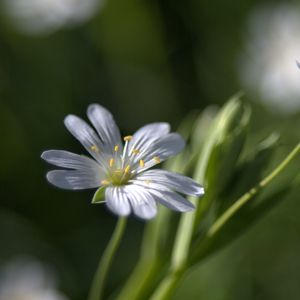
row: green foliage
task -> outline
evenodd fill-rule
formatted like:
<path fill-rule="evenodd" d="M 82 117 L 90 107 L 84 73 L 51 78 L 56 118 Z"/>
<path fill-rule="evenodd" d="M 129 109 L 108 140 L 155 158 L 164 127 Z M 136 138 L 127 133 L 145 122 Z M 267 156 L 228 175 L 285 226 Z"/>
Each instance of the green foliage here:
<path fill-rule="evenodd" d="M 190 199 L 196 206 L 196 212 L 183 214 L 180 218 L 178 225 L 171 226 L 172 214 L 167 211 L 160 211 L 159 217 L 148 225 L 145 232 L 141 260 L 119 299 L 147 299 L 156 300 L 169 299 L 172 295 L 183 275 L 193 266 L 201 262 L 206 257 L 222 249 L 233 241 L 284 199 L 299 185 L 296 180 L 289 181 L 274 189 L 273 184 L 274 179 L 284 171 L 290 162 L 296 158 L 300 150 L 300 144 L 270 173 L 266 176 L 271 159 L 278 148 L 279 134 L 273 133 L 246 151 L 247 140 L 251 118 L 251 108 L 241 100 L 240 93 L 230 99 L 219 112 L 215 109 L 207 109 L 197 117 L 193 114 L 183 122 L 179 129 L 183 134 L 189 143 L 189 147 L 177 158 L 166 165 L 169 169 L 192 174 L 196 181 L 204 184 L 206 193 L 202 199 Z M 174 234 L 176 226 L 177 230 L 174 241 L 165 237 Z M 144 261 L 145 253 L 152 253 L 151 259 Z M 139 292 L 133 289 L 133 282 L 138 288 Z M 296 179 L 296 174 L 292 174 L 292 178 Z M 158 288 L 152 293 L 155 286 Z"/>
<path fill-rule="evenodd" d="M 0 171 L 1 185 L 0 233 L 3 246 L 0 251 L 1 267 L 15 257 L 28 255 L 44 262 L 59 275 L 57 279 L 62 292 L 73 300 L 84 300 L 100 253 L 107 243 L 115 218 L 103 205 L 90 205 L 91 191 L 66 192 L 50 187 L 44 178 L 46 166 L 39 158 L 44 148 L 64 149 L 82 154 L 83 148 L 64 130 L 62 118 L 69 113 L 84 115 L 85 108 L 93 100 L 112 110 L 123 134 L 130 134 L 147 122 L 166 121 L 174 125 L 192 109 L 200 109 L 189 114 L 178 130 L 189 143 L 183 153 L 165 164 L 168 169 L 194 177 L 197 164 L 203 165 L 202 177 L 197 180 L 206 186 L 205 198 L 192 200 L 198 207 L 198 216 L 189 213 L 184 216 L 160 208 L 157 219 L 145 224 L 130 217 L 127 234 L 111 275 L 105 297 L 112 293 L 127 299 L 149 299 L 163 277 L 176 274 L 170 266 L 174 257 L 172 253 L 180 219 L 186 219 L 192 230 L 182 229 L 182 236 L 186 236 L 188 243 L 177 243 L 183 246 L 183 261 L 198 266 L 194 282 L 188 275 L 175 299 L 230 299 L 299 300 L 300 254 L 298 238 L 300 227 L 299 181 L 293 180 L 299 171 L 299 160 L 291 163 L 279 176 L 235 213 L 213 238 L 207 238 L 208 231 L 218 218 L 268 174 L 299 139 L 300 118 L 298 111 L 286 116 L 276 112 L 276 102 L 270 111 L 262 103 L 258 93 L 249 94 L 253 120 L 244 128 L 246 141 L 236 151 L 236 156 L 230 156 L 231 144 L 235 143 L 232 132 L 238 125 L 243 111 L 226 126 L 216 124 L 222 110 L 224 115 L 223 122 L 227 123 L 236 105 L 222 107 L 224 96 L 239 88 L 242 79 L 237 72 L 237 61 L 244 50 L 243 40 L 249 33 L 244 26 L 251 11 L 259 5 L 275 6 L 280 1 L 136 1 L 105 1 L 94 11 L 95 16 L 87 22 L 72 26 L 63 26 L 55 32 L 38 36 L 28 36 L 17 29 L 22 7 L 28 12 L 37 10 L 21 4 L 17 15 L 10 16 L 6 8 L 12 3 L 25 1 L 2 0 L 0 12 L 0 124 L 2 140 L 0 152 L 2 158 Z M 213 153 L 208 144 L 215 133 L 227 140 L 216 146 Z M 142 226 L 146 225 L 140 257 L 136 268 L 131 272 L 136 260 Z M 242 235 L 243 239 L 210 261 L 203 258 L 219 252 Z M 235 269 L 236 247 L 249 266 L 239 262 Z M 94 194 L 93 203 L 103 203 L 103 189 Z M 280 132 L 280 140 L 272 139 L 267 137 L 274 131 Z M 224 284 L 230 276 L 237 281 L 230 286 Z M 225 266 L 217 259 L 227 254 Z M 248 110 L 240 99 L 237 104 Z M 34 7 L 38 1 L 26 1 Z M 190 265 L 186 265 L 183 275 L 190 269 Z M 124 287 L 120 284 L 128 277 L 128 281 Z M 246 232 L 259 219 L 258 225 Z M 264 145 L 265 136 L 270 145 Z M 54 12 L 50 21 L 56 19 Z M 289 100 L 283 97 L 282 104 Z"/>

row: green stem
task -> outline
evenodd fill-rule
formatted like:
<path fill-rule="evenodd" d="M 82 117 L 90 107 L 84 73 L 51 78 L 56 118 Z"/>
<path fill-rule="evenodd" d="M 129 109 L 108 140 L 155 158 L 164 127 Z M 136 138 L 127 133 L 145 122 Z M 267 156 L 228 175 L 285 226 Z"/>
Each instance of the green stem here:
<path fill-rule="evenodd" d="M 218 218 L 210 228 L 207 234 L 208 237 L 215 235 L 228 220 L 244 205 L 263 188 L 269 184 L 289 163 L 293 160 L 300 151 L 300 144 L 298 144 L 282 162 L 266 177 L 261 181 L 254 187 L 241 197 L 230 207 Z"/>
<path fill-rule="evenodd" d="M 120 217 L 118 220 L 112 236 L 109 242 L 99 263 L 98 267 L 94 276 L 92 284 L 89 295 L 88 300 L 99 300 L 103 299 L 103 292 L 108 273 L 110 269 L 113 259 L 121 241 L 126 226 L 127 220 L 125 217 Z"/>
<path fill-rule="evenodd" d="M 157 274 L 159 274 L 161 269 L 161 265 L 155 260 L 148 261 L 144 260 L 140 260 L 134 270 L 126 284 L 124 288 L 121 292 L 116 298 L 118 300 L 125 300 L 132 299 L 136 300 L 141 299 L 147 299 L 148 297 L 147 295 L 157 280 Z"/>
<path fill-rule="evenodd" d="M 171 296 L 175 289 L 177 284 L 181 278 L 184 273 L 185 267 L 187 265 L 192 239 L 194 232 L 194 228 L 197 216 L 197 212 L 195 211 L 193 212 L 186 213 L 181 216 L 177 231 L 171 256 L 171 264 L 169 272 L 166 276 L 153 294 L 151 300 L 167 299 Z M 205 172 L 207 165 L 210 153 L 215 141 L 213 138 L 209 144 L 206 144 L 206 146 L 202 151 L 201 155 L 202 159 L 199 161 L 196 173 L 194 177 L 196 181 L 204 182 Z M 193 197 L 189 197 L 189 201 L 193 203 L 199 209 L 197 198 Z"/>
<path fill-rule="evenodd" d="M 149 291 L 152 291 L 155 281 L 159 276 L 164 265 L 160 260 L 160 255 L 159 250 L 162 246 L 162 240 L 168 230 L 168 225 L 164 222 L 169 219 L 169 211 L 161 207 L 155 220 L 153 220 L 147 224 L 144 232 L 140 258 L 139 261 L 116 299 L 119 300 L 125 300 L 132 299 L 136 300 L 141 299 L 146 299 Z"/>
<path fill-rule="evenodd" d="M 151 300 L 165 300 L 170 299 L 178 285 L 179 282 L 182 278 L 185 273 L 186 269 L 187 268 L 180 268 L 182 269 L 178 269 L 175 271 L 171 271 L 168 276 L 166 276 L 163 280 L 150 299 Z"/>
<path fill-rule="evenodd" d="M 187 269 L 187 265 L 191 264 L 191 260 L 187 261 L 189 253 L 189 247 L 192 239 L 191 235 L 193 232 L 190 224 L 185 218 L 181 225 L 182 232 L 178 231 L 183 235 L 179 235 L 179 239 L 175 245 L 173 255 L 172 265 L 169 274 L 166 276 L 152 296 L 151 300 L 167 300 L 172 296 L 180 280 L 181 280 Z M 227 210 L 219 217 L 208 231 L 206 240 L 202 241 L 200 250 L 202 249 L 204 254 L 209 247 L 211 240 L 214 236 L 229 219 L 245 204 L 263 188 L 269 184 L 296 156 L 300 151 L 300 144 L 298 144 L 284 160 L 266 177 L 256 186 L 240 198 Z M 184 229 L 186 229 L 187 236 L 183 236 Z M 199 258 L 199 248 L 197 252 Z M 192 213 L 191 216 L 194 217 Z"/>

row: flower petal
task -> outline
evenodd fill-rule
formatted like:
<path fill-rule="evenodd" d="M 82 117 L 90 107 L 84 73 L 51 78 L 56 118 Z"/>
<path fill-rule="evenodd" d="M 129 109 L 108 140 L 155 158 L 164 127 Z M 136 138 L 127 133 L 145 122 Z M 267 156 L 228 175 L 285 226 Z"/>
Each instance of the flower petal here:
<path fill-rule="evenodd" d="M 105 193 L 106 205 L 112 212 L 120 216 L 126 216 L 130 214 L 131 208 L 128 200 L 128 196 L 123 187 L 107 187 Z"/>
<path fill-rule="evenodd" d="M 194 205 L 183 197 L 175 192 L 167 191 L 160 191 L 152 189 L 149 189 L 149 191 L 153 196 L 156 201 L 169 208 L 176 211 L 185 212 L 191 211 L 195 209 Z"/>
<path fill-rule="evenodd" d="M 103 152 L 104 148 L 104 144 L 102 143 L 97 135 L 93 129 L 84 121 L 78 117 L 74 115 L 68 115 L 64 121 L 65 125 L 70 132 L 86 149 L 104 168 L 107 164 L 107 159 Z"/>
<path fill-rule="evenodd" d="M 128 185 L 124 187 L 128 196 L 131 205 L 133 210 L 134 214 L 140 218 L 145 219 L 152 219 L 157 213 L 157 208 L 156 203 L 153 197 L 145 188 L 132 184 L 133 185 Z"/>
<path fill-rule="evenodd" d="M 164 170 L 157 169 L 155 170 L 149 170 L 142 173 L 136 176 L 135 179 L 147 184 L 150 188 L 154 184 L 158 185 L 178 192 L 184 194 L 194 196 L 200 196 L 204 195 L 204 188 L 192 179 L 183 175 L 171 172 Z"/>
<path fill-rule="evenodd" d="M 88 106 L 87 113 L 89 119 L 93 125 L 96 129 L 101 139 L 106 146 L 107 153 L 113 153 L 115 147 L 117 144 L 121 153 L 123 146 L 119 130 L 116 124 L 112 115 L 108 110 L 101 106 L 97 104 L 93 104 Z"/>
<path fill-rule="evenodd" d="M 135 132 L 132 139 L 129 144 L 129 148 L 132 149 L 138 149 L 139 151 L 143 151 L 145 147 L 149 146 L 160 138 L 166 135 L 170 132 L 170 125 L 167 123 L 160 122 L 162 123 L 155 123 L 149 124 L 140 128 L 139 130 Z"/>
<path fill-rule="evenodd" d="M 93 188 L 97 188 L 101 186 L 101 180 L 104 178 L 101 178 L 100 174 L 95 173 L 90 170 L 85 170 L 54 170 L 47 173 L 47 180 L 54 185 L 58 187 L 63 189 L 76 190 Z"/>
<path fill-rule="evenodd" d="M 165 160 L 170 157 L 175 155 L 182 151 L 185 145 L 185 142 L 179 134 L 175 133 L 170 133 L 157 141 L 150 146 L 138 155 L 135 160 L 135 168 L 137 168 L 139 160 L 143 160 L 144 162 L 143 166 L 138 169 L 137 174 Z"/>
<path fill-rule="evenodd" d="M 99 164 L 95 161 L 85 156 L 79 155 L 71 152 L 60 150 L 47 150 L 42 153 L 41 158 L 48 162 L 49 163 L 57 166 L 66 168 L 71 169 L 78 169 L 76 170 L 85 169 L 85 170 L 92 169 L 101 172 L 101 168 Z"/>

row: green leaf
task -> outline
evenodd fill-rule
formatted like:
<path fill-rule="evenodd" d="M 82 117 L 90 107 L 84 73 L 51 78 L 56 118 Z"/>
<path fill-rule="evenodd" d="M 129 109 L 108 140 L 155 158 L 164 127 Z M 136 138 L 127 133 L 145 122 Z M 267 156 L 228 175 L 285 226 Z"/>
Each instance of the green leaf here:
<path fill-rule="evenodd" d="M 251 204 L 259 195 L 263 195 L 266 187 L 270 185 L 275 178 L 284 171 L 287 166 L 297 157 L 300 152 L 300 142 L 286 157 L 272 172 L 253 187 L 246 193 L 237 200 L 218 217 L 213 223 L 207 231 L 204 237 L 198 237 L 194 244 L 195 245 L 193 257 L 191 261 L 193 264 L 206 255 L 211 248 L 214 242 L 223 231 L 230 223 L 235 221 L 243 210 L 251 205 Z M 286 193 L 290 186 L 293 187 L 295 183 L 297 179 L 295 174 L 295 182 L 288 183 L 283 187 L 288 189 L 287 190 L 283 189 L 284 190 L 279 191 L 279 200 Z M 262 212 L 271 207 L 265 204 L 265 206 L 259 206 L 255 208 L 256 215 L 260 216 Z M 275 199 L 274 195 L 269 199 Z M 255 217 L 253 215 L 250 220 Z"/>
<path fill-rule="evenodd" d="M 231 179 L 228 183 L 226 188 L 222 192 L 221 199 L 222 197 L 222 202 L 219 203 L 219 213 L 227 208 L 232 203 L 233 199 L 236 199 L 246 192 L 253 186 L 262 179 L 263 173 L 272 158 L 278 144 L 279 135 L 277 133 L 273 133 L 259 143 L 255 148 L 239 165 L 234 171 L 234 173 L 231 177 Z"/>
<path fill-rule="evenodd" d="M 205 257 L 213 254 L 221 250 L 227 246 L 239 237 L 254 224 L 258 221 L 269 212 L 276 206 L 284 200 L 288 198 L 291 193 L 296 189 L 294 183 L 289 186 L 284 188 L 261 200 L 259 204 L 252 207 L 249 203 L 243 207 L 236 215 L 235 218 L 230 219 L 217 234 L 211 237 L 205 238 L 207 239 L 199 238 L 198 242 L 194 243 L 198 245 L 193 250 L 190 261 L 190 265 L 196 264 Z"/>
<path fill-rule="evenodd" d="M 181 121 L 176 131 L 186 140 L 189 140 L 191 136 L 194 125 L 199 115 L 199 112 L 197 111 L 192 111 Z"/>
<path fill-rule="evenodd" d="M 246 193 L 242 196 L 229 207 L 222 215 L 218 217 L 210 228 L 207 234 L 210 236 L 214 235 L 232 218 L 252 199 L 263 191 L 264 191 L 267 186 L 271 184 L 274 179 L 280 174 L 281 174 L 286 167 L 297 157 L 300 152 L 300 142 L 274 170 Z"/>
<path fill-rule="evenodd" d="M 197 215 L 195 225 L 196 228 L 202 220 L 204 215 L 210 207 L 218 198 L 231 179 L 237 166 L 238 162 L 246 140 L 251 113 L 250 108 L 242 103 L 238 98 L 235 97 L 228 102 L 220 112 L 212 126 L 211 132 L 211 136 L 201 154 L 198 163 L 195 176 L 196 181 L 203 183 L 207 193 L 199 203 L 197 209 Z"/>
<path fill-rule="evenodd" d="M 94 195 L 91 203 L 96 204 L 100 203 L 104 203 L 105 201 L 105 189 L 107 188 L 103 187 L 100 187 L 95 193 Z"/>
<path fill-rule="evenodd" d="M 237 135 L 238 139 L 241 135 L 245 135 L 244 128 L 248 123 L 250 116 L 250 109 L 245 107 L 245 106 L 240 100 L 240 95 L 236 95 L 225 105 L 217 115 L 215 119 L 211 122 L 208 131 L 207 140 L 203 147 L 196 163 L 195 173 L 194 177 L 196 181 L 204 185 L 205 189 L 209 186 L 205 180 L 208 166 L 210 161 L 212 152 L 216 146 L 221 145 L 223 141 L 230 139 L 231 134 Z M 210 204 L 212 198 L 208 197 L 210 192 L 206 191 L 206 195 L 200 200 L 194 197 L 190 197 L 189 200 L 198 208 L 193 212 L 182 215 L 180 221 L 175 241 L 171 264 L 174 271 L 182 268 L 187 260 L 189 255 L 190 246 L 198 223 L 203 220 L 203 216 Z M 235 145 L 235 139 L 233 138 L 230 143 Z M 231 147 L 238 149 L 240 147 L 234 146 Z M 222 158 L 218 158 L 219 163 Z M 218 166 L 217 162 L 215 165 Z"/>
<path fill-rule="evenodd" d="M 195 121 L 191 130 L 190 139 L 191 137 L 191 146 L 192 150 L 196 152 L 200 150 L 206 143 L 209 137 L 209 131 L 217 115 L 219 110 L 218 107 L 214 106 L 210 106 L 206 108 L 205 108 L 198 117 Z"/>
<path fill-rule="evenodd" d="M 211 122 L 209 128 L 207 128 L 208 135 L 204 146 L 198 158 L 198 161 L 195 172 L 195 177 L 196 181 L 203 183 L 207 188 L 206 176 L 207 169 L 211 159 L 211 155 L 215 147 L 220 147 L 225 141 L 234 140 L 229 136 L 239 136 L 244 129 L 248 124 L 250 117 L 251 112 L 249 107 L 246 107 L 240 100 L 238 95 L 230 99 L 228 103 L 224 105 L 224 106 L 218 114 L 213 122 Z"/>

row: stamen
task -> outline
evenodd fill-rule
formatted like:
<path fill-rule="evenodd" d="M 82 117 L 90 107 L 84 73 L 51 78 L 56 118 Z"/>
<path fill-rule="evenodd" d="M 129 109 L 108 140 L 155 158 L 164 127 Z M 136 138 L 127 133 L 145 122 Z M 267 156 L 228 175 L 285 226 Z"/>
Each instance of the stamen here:
<path fill-rule="evenodd" d="M 130 165 L 127 165 L 125 169 L 124 168 L 124 173 L 127 174 L 130 172 Z"/>
<path fill-rule="evenodd" d="M 112 167 L 115 161 L 112 157 L 109 161 L 109 166 Z"/>
<path fill-rule="evenodd" d="M 101 183 L 103 185 L 109 185 L 111 182 L 107 180 L 102 180 Z"/>
<path fill-rule="evenodd" d="M 115 145 L 114 150 L 116 153 L 119 149 L 119 145 Z"/>
<path fill-rule="evenodd" d="M 144 167 L 145 163 L 144 160 L 140 160 L 139 163 L 140 167 Z"/>
<path fill-rule="evenodd" d="M 90 148 L 91 150 L 97 153 L 99 152 L 99 148 L 95 145 L 92 145 Z"/>
<path fill-rule="evenodd" d="M 133 136 L 129 135 L 127 137 L 126 135 L 123 139 L 125 140 L 123 141 L 129 141 L 133 138 L 131 137 Z"/>
<path fill-rule="evenodd" d="M 153 157 L 153 159 L 156 163 L 160 163 L 161 161 L 161 160 L 158 156 L 154 156 L 156 157 Z"/>
<path fill-rule="evenodd" d="M 148 185 L 152 182 L 149 180 L 145 180 L 144 183 Z"/>
<path fill-rule="evenodd" d="M 128 156 L 128 148 L 129 142 L 132 138 L 132 136 L 128 135 L 130 136 L 126 136 L 122 139 L 124 139 L 125 143 L 123 150 L 122 159 L 122 168 L 124 168 L 125 163 L 126 165 L 126 160 Z"/>
<path fill-rule="evenodd" d="M 135 156 L 136 155 L 140 153 L 140 150 L 138 149 L 133 149 L 132 152 Z"/>

